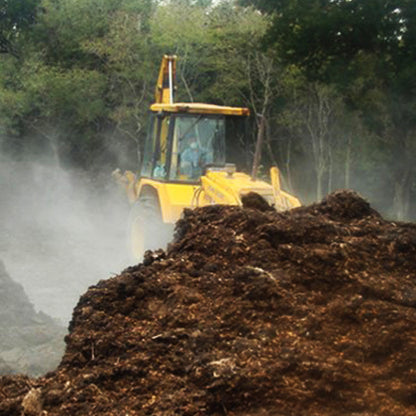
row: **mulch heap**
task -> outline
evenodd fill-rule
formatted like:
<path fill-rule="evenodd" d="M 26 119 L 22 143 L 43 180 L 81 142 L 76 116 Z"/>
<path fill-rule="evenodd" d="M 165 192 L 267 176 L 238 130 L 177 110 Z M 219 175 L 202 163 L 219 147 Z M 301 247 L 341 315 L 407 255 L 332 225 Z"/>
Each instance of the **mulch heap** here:
<path fill-rule="evenodd" d="M 21 415 L 23 396 L 26 414 L 64 415 L 251 415 L 313 416 L 338 415 L 416 415 L 416 225 L 386 221 L 354 192 L 342 191 L 330 195 L 320 203 L 277 214 L 247 197 L 245 207 L 213 206 L 187 211 L 176 227 L 176 240 L 167 251 L 148 252 L 143 263 L 127 269 L 119 276 L 100 282 L 81 297 L 74 311 L 64 357 L 57 370 L 40 379 L 1 378 L 0 386 L 0 415 Z"/>

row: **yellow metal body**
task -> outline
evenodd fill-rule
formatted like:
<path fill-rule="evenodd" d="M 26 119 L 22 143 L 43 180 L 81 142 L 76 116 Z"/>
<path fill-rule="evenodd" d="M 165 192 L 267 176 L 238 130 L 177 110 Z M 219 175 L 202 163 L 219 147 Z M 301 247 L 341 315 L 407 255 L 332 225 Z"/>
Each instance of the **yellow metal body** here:
<path fill-rule="evenodd" d="M 204 114 L 219 114 L 223 115 L 244 116 L 248 116 L 250 113 L 248 108 L 223 106 L 209 104 L 197 103 L 174 103 L 170 104 L 160 103 L 156 103 L 151 105 L 150 110 L 157 112 L 164 111 L 174 113 Z"/>
<path fill-rule="evenodd" d="M 198 188 L 198 185 L 191 184 L 163 182 L 151 179 L 143 178 L 136 182 L 137 196 L 138 198 L 144 191 L 148 192 L 150 189 L 157 194 L 158 199 L 163 222 L 168 223 L 175 223 L 179 218 L 184 208 L 191 207 L 192 201 L 194 194 Z"/>
<path fill-rule="evenodd" d="M 164 55 L 162 59 L 162 62 L 160 67 L 158 79 L 156 84 L 155 95 L 155 103 L 173 103 L 173 95 L 175 91 L 175 87 L 176 61 L 176 56 Z"/>
<path fill-rule="evenodd" d="M 262 196 L 271 205 L 275 207 L 278 211 L 282 211 L 300 206 L 299 200 L 280 189 L 280 182 L 275 182 L 271 184 L 260 180 L 254 180 L 247 174 L 240 172 L 235 172 L 223 170 L 213 171 L 208 170 L 207 174 L 201 177 L 201 186 L 197 200 L 197 205 L 219 204 L 232 205 L 241 205 L 241 197 L 251 192 L 254 192 Z M 271 171 L 271 176 L 275 175 L 279 175 L 277 167 L 273 167 Z"/>
<path fill-rule="evenodd" d="M 299 200 L 293 196 L 281 190 L 278 169 L 274 166 L 271 170 L 272 184 L 258 180 L 253 181 L 250 176 L 244 173 L 222 170 L 208 169 L 207 174 L 200 177 L 200 184 L 174 183 L 145 178 L 136 179 L 132 172 L 127 171 L 120 182 L 126 189 L 130 202 L 134 202 L 141 195 L 150 191 L 158 197 L 163 223 L 174 223 L 179 219 L 184 208 L 192 208 L 214 204 L 231 205 L 241 205 L 241 197 L 250 192 L 256 192 L 278 210 L 282 211 L 300 206 Z"/>

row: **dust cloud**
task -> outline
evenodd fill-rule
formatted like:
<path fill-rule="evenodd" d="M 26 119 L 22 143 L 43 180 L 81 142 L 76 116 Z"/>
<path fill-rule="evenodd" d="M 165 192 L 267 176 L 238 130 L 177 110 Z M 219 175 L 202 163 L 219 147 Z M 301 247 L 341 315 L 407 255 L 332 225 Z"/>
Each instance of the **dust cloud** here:
<path fill-rule="evenodd" d="M 0 154 L 0 255 L 12 279 L 22 285 L 37 310 L 41 310 L 64 324 L 70 320 L 72 311 L 80 296 L 89 286 L 118 273 L 130 264 L 126 240 L 126 227 L 129 208 L 126 197 L 120 189 L 112 182 L 110 170 L 93 177 L 83 172 L 65 170 L 52 162 L 19 162 L 7 160 Z"/>

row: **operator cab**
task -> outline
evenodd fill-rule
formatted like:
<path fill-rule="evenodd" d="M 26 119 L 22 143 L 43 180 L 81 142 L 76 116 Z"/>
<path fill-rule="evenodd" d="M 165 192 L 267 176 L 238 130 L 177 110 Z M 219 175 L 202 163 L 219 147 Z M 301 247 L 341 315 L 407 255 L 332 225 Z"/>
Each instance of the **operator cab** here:
<path fill-rule="evenodd" d="M 227 122 L 229 118 L 236 119 L 234 115 L 218 113 L 221 107 L 204 105 L 210 109 L 211 113 L 201 113 L 188 111 L 191 104 L 187 104 L 186 111 L 179 111 L 180 105 L 175 106 L 176 111 L 166 111 L 166 107 L 157 111 L 151 111 L 148 135 L 144 151 L 141 176 L 161 181 L 197 183 L 204 172 L 207 166 L 224 166 L 226 161 L 226 151 L 225 146 L 226 140 Z M 247 117 L 236 117 L 244 120 Z"/>

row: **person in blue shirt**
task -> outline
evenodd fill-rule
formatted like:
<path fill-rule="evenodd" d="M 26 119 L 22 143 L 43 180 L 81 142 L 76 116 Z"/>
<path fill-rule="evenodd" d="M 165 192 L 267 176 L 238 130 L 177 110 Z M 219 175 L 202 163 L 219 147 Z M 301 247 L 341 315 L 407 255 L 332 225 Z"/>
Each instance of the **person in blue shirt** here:
<path fill-rule="evenodd" d="M 192 179 L 196 179 L 202 174 L 201 157 L 202 153 L 197 141 L 195 138 L 191 138 L 188 145 L 185 149 L 181 154 L 180 163 L 180 169 L 182 174 Z"/>

